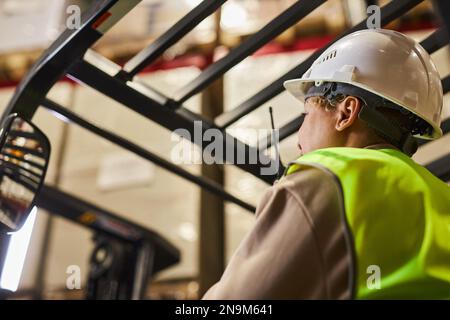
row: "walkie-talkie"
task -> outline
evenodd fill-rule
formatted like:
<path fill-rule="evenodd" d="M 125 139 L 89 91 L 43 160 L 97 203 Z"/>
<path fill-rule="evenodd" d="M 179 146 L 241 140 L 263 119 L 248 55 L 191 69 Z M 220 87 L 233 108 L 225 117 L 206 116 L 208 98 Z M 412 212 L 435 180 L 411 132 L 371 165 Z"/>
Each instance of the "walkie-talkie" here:
<path fill-rule="evenodd" d="M 281 159 L 279 150 L 277 142 L 275 136 L 275 128 L 273 114 L 273 110 L 271 106 L 269 106 L 269 110 L 271 122 L 272 131 L 271 135 L 272 145 L 274 146 L 276 155 L 276 159 L 278 159 L 279 163 L 279 168 L 277 176 L 277 179 L 281 178 L 283 174 L 283 165 Z"/>

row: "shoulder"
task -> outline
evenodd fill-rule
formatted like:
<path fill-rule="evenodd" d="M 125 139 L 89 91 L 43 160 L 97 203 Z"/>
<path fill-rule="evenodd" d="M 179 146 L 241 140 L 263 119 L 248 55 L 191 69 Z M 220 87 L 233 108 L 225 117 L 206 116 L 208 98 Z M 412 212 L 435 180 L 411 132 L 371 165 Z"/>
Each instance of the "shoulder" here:
<path fill-rule="evenodd" d="M 335 220 L 339 220 L 344 210 L 344 204 L 339 180 L 330 171 L 312 166 L 303 166 L 301 170 L 288 175 L 284 177 L 272 186 L 264 195 L 258 206 L 256 214 L 257 218 L 267 217 L 268 214 L 272 219 L 280 214 L 293 216 L 304 215 L 311 224 L 313 228 L 319 226 L 318 220 L 321 221 L 323 216 L 334 216 Z"/>
<path fill-rule="evenodd" d="M 283 238 L 290 238 L 290 243 L 309 244 L 308 249 L 314 248 L 320 258 L 316 263 L 309 262 L 316 271 L 320 269 L 326 290 L 325 297 L 335 299 L 348 298 L 352 296 L 354 265 L 353 256 L 353 245 L 346 225 L 344 203 L 339 181 L 330 171 L 312 166 L 302 166 L 301 170 L 284 177 L 270 189 L 266 196 L 266 201 L 260 211 L 261 221 L 270 221 L 269 225 L 274 226 L 276 221 L 283 221 L 283 228 L 279 228 L 277 233 L 283 234 Z M 310 258 L 312 255 L 311 251 L 298 250 L 300 255 L 304 251 Z M 308 267 L 303 260 L 299 267 L 304 268 Z M 337 270 L 336 266 L 343 266 Z M 308 273 L 311 277 L 313 273 Z"/>
<path fill-rule="evenodd" d="M 274 192 L 283 192 L 287 193 L 293 197 L 307 209 L 308 213 L 312 214 L 315 212 L 330 209 L 330 205 L 336 212 L 336 208 L 341 207 L 341 189 L 339 181 L 335 175 L 331 171 L 313 166 L 302 166 L 302 169 L 286 176 L 273 186 Z"/>

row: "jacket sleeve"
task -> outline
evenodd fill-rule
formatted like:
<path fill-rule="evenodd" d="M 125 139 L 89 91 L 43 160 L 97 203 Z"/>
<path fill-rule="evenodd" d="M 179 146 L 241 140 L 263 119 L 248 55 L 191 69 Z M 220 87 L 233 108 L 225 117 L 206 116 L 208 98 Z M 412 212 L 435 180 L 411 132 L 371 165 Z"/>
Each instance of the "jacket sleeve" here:
<path fill-rule="evenodd" d="M 350 296 L 350 290 L 348 278 L 350 265 L 349 252 L 344 239 L 342 221 L 336 220 L 335 224 L 325 220 L 329 214 L 336 215 L 339 206 L 336 187 L 328 184 L 333 182 L 316 168 L 293 174 L 294 178 L 285 179 L 268 190 L 257 208 L 255 225 L 251 231 L 244 239 L 232 257 L 221 279 L 204 295 L 203 299 L 323 299 L 346 298 Z"/>

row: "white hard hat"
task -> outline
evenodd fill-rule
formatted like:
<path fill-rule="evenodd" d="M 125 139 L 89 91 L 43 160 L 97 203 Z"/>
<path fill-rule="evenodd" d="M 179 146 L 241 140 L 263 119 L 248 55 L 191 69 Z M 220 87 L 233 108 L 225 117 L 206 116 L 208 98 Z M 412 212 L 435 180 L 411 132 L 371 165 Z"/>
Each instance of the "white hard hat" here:
<path fill-rule="evenodd" d="M 324 51 L 301 78 L 285 81 L 283 86 L 294 96 L 304 102 L 305 94 L 314 84 L 319 85 L 324 82 L 347 83 L 373 93 L 402 107 L 424 120 L 433 128 L 429 133 L 416 135 L 426 139 L 434 139 L 443 135 L 440 128 L 443 99 L 443 91 L 440 76 L 430 56 L 423 47 L 412 39 L 399 32 L 383 29 L 368 29 L 355 32 L 340 39 Z"/>

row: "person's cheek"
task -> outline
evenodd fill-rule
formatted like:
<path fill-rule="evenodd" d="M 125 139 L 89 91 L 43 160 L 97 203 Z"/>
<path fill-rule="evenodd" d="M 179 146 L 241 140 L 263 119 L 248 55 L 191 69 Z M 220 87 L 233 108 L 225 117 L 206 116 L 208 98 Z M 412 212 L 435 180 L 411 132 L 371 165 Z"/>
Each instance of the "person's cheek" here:
<path fill-rule="evenodd" d="M 317 142 L 316 149 L 334 146 L 335 133 L 334 126 L 335 121 L 332 113 L 324 110 L 316 114 L 317 120 L 316 118 L 315 124 L 316 144 Z"/>
<path fill-rule="evenodd" d="M 301 148 L 301 152 L 304 153 L 310 148 L 309 143 L 311 134 L 310 131 L 310 126 L 307 118 L 306 116 L 298 132 L 298 140 L 299 148 Z"/>
<path fill-rule="evenodd" d="M 302 135 L 303 142 L 301 144 L 306 146 L 302 149 L 304 153 L 309 152 L 322 148 L 324 144 L 326 137 L 326 129 L 324 126 L 324 122 L 323 115 L 320 110 L 312 109 L 305 118 L 304 123 L 307 129 L 307 135 Z"/>

